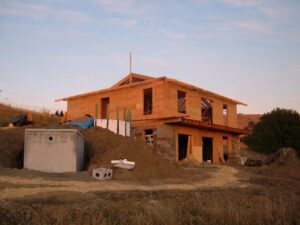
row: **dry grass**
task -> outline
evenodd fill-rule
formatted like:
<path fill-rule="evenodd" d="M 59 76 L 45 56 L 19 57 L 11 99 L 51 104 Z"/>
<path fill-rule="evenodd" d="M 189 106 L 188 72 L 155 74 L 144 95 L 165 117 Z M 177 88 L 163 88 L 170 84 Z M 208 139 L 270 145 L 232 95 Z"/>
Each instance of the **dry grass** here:
<path fill-rule="evenodd" d="M 211 224 L 231 224 L 229 225 L 241 224 L 245 225 L 249 224 L 299 224 L 299 193 L 292 192 L 286 193 L 275 189 L 253 188 L 248 188 L 244 189 L 212 189 L 192 191 L 167 191 L 145 192 L 140 191 L 130 192 L 125 192 L 89 193 L 85 194 L 65 192 L 51 193 L 33 197 L 16 200 L 0 204 L 0 218 L 4 219 L 2 224 L 98 224 L 130 225 L 135 224 L 140 225 L 144 224 L 155 225 L 163 224 L 170 225 Z"/>
<path fill-rule="evenodd" d="M 3 126 L 7 126 L 10 122 L 12 118 L 13 117 L 22 114 L 26 114 L 31 113 L 33 117 L 35 124 L 45 125 L 49 125 L 58 123 L 60 120 L 60 118 L 53 115 L 51 115 L 50 111 L 45 108 L 42 108 L 40 112 L 33 111 L 25 109 L 13 107 L 11 105 L 0 103 L 0 127 Z"/>
<path fill-rule="evenodd" d="M 287 225 L 300 224 L 300 169 L 292 169 L 265 167 L 235 167 L 239 172 L 236 176 L 244 182 L 248 183 L 248 187 L 221 187 L 217 188 L 209 187 L 191 190 L 183 190 L 125 191 L 92 191 L 83 193 L 79 191 L 63 191 L 57 187 L 60 191 L 0 200 L 0 212 L 1 224 L 72 224 L 135 225 L 158 225 L 162 224 L 171 225 L 214 224 L 229 225 L 250 225 L 254 224 L 261 225 Z M 4 184 L 0 188 L 29 188 L 15 185 L 10 187 Z M 30 188 L 45 188 L 54 183 L 44 183 L 42 187 L 36 186 Z M 98 182 L 100 187 L 103 182 Z"/>

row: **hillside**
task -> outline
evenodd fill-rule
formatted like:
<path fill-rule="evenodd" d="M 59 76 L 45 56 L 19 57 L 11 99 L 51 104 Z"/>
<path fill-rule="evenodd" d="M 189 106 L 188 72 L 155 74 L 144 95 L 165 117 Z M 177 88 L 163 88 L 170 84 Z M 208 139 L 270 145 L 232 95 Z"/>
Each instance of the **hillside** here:
<path fill-rule="evenodd" d="M 0 103 L 0 127 L 3 126 L 7 126 L 10 122 L 12 118 L 12 117 L 17 116 L 21 114 L 26 114 L 31 113 L 33 117 L 33 121 L 35 121 L 35 124 L 47 124 L 49 125 L 57 123 L 60 121 L 60 118 L 53 115 L 51 115 L 49 111 L 45 109 L 41 110 L 41 112 L 38 112 L 26 109 L 18 108 L 6 104 Z"/>
<path fill-rule="evenodd" d="M 251 123 L 254 123 L 255 124 L 260 121 L 260 119 L 262 115 L 260 114 L 244 114 L 240 113 L 239 115 L 238 113 L 238 127 L 242 129 L 247 128 L 248 128 Z"/>

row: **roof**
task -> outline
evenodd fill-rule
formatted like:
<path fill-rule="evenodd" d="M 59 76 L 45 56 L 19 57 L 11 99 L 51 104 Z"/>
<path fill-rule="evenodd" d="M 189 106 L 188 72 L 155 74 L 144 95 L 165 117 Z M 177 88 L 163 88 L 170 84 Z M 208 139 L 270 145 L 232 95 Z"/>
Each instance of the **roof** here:
<path fill-rule="evenodd" d="M 198 92 L 210 95 L 219 98 L 223 99 L 223 100 L 237 104 L 246 105 L 245 103 L 235 100 L 219 94 L 200 88 L 196 86 L 185 83 L 172 78 L 166 77 L 154 77 L 140 74 L 132 73 L 131 73 L 109 88 L 94 91 L 77 95 L 55 100 L 56 101 L 68 101 L 70 100 L 79 98 L 108 92 L 136 86 L 143 85 L 148 83 L 152 83 L 160 80 L 172 83 L 179 86 L 189 89 L 189 90 Z"/>
<path fill-rule="evenodd" d="M 166 122 L 166 124 L 173 125 L 177 125 L 194 128 L 198 128 L 200 129 L 217 131 L 229 133 L 234 134 L 239 134 L 237 135 L 244 134 L 249 135 L 251 132 L 248 130 L 241 129 L 237 128 L 230 127 L 222 125 L 214 124 L 197 120 L 194 120 L 185 118 L 181 118 L 176 121 Z"/>

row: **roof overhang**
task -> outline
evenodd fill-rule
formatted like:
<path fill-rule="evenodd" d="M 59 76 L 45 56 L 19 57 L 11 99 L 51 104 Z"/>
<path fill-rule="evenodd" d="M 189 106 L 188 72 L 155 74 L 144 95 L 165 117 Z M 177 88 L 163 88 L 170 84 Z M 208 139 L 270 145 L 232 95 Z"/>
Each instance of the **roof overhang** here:
<path fill-rule="evenodd" d="M 194 128 L 199 129 L 215 131 L 223 132 L 238 135 L 243 135 L 241 134 L 248 135 L 251 133 L 249 130 L 247 130 L 236 128 L 230 127 L 222 125 L 214 124 L 201 121 L 184 118 L 180 118 L 182 119 L 175 121 L 165 122 L 165 124 L 172 125 L 177 125 L 181 126 Z"/>
<path fill-rule="evenodd" d="M 175 79 L 170 78 L 166 77 L 166 81 L 183 87 L 189 89 L 189 90 L 198 92 L 213 96 L 224 100 L 236 104 L 247 106 L 247 104 L 243 103 L 243 102 L 232 99 L 225 96 L 221 95 L 218 94 L 193 85 L 182 82 Z"/>

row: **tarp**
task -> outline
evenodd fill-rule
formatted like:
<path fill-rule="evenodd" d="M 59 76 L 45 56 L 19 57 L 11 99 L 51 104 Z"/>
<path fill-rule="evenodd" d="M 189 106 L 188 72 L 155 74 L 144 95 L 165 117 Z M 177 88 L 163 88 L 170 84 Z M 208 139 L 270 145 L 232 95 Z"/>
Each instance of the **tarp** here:
<path fill-rule="evenodd" d="M 11 123 L 16 126 L 21 126 L 25 125 L 32 124 L 35 122 L 32 119 L 32 115 L 30 112 L 29 114 L 25 115 L 27 114 L 21 114 L 14 116 L 11 117 Z"/>
<path fill-rule="evenodd" d="M 93 126 L 94 122 L 94 118 L 89 116 L 85 116 L 83 117 L 77 118 L 71 121 L 68 121 L 64 123 L 66 124 L 76 126 L 77 126 L 83 129 L 86 129 L 92 126 Z"/>

